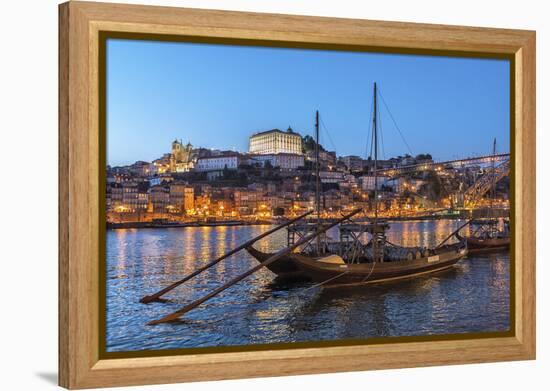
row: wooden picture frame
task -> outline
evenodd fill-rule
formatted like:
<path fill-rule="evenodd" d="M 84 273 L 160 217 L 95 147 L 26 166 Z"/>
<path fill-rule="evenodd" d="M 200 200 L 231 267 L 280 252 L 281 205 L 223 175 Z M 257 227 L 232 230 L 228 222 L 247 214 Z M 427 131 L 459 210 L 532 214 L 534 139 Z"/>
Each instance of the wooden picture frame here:
<path fill-rule="evenodd" d="M 167 383 L 191 381 L 304 374 L 531 359 L 535 357 L 535 32 L 531 31 L 282 15 L 82 2 L 70 2 L 59 5 L 59 326 L 59 384 L 70 389 L 80 388 Z M 100 141 L 100 36 L 104 31 L 140 34 L 158 34 L 168 38 L 185 37 L 191 41 L 211 39 L 295 47 L 337 47 L 352 50 L 372 50 L 403 53 L 452 54 L 468 56 L 507 55 L 513 62 L 513 98 L 515 110 L 512 114 L 514 133 L 512 163 L 515 175 L 511 184 L 515 192 L 513 223 L 514 242 L 511 249 L 515 265 L 511 293 L 511 310 L 514 315 L 515 329 L 506 337 L 447 340 L 443 338 L 424 341 L 287 349 L 107 359 L 100 356 L 100 267 L 98 261 L 101 250 L 101 184 L 104 156 Z"/>

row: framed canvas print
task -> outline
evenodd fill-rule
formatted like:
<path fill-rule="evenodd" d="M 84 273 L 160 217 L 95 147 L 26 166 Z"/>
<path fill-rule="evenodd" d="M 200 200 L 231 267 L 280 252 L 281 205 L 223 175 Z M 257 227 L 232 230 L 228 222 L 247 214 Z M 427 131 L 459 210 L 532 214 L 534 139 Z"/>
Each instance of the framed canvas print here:
<path fill-rule="evenodd" d="M 59 105 L 60 165 L 60 385 L 69 388 L 82 388 L 530 359 L 535 359 L 535 32 L 527 31 L 81 2 L 60 4 L 60 101 Z"/>

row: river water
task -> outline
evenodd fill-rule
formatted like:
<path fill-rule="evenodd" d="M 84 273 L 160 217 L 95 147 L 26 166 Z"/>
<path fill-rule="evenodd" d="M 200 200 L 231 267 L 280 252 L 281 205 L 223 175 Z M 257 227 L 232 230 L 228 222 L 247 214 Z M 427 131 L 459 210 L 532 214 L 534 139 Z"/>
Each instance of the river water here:
<path fill-rule="evenodd" d="M 145 305 L 138 302 L 142 296 L 153 293 L 249 239 L 272 228 L 265 226 L 167 228 L 163 229 L 122 229 L 107 231 L 107 332 L 106 351 L 111 352 L 298 342 L 309 342 L 394 336 L 411 336 L 481 332 L 507 331 L 510 327 L 509 306 L 509 254 L 505 253 L 467 257 L 450 270 L 406 280 L 354 288 L 336 289 L 311 288 L 311 283 L 283 285 L 274 281 L 274 275 L 264 268 L 185 315 L 182 322 L 149 326 L 145 324 L 176 310 L 257 264 L 244 250 L 163 296 L 171 302 Z M 392 223 L 387 237 L 391 242 L 411 246 L 434 246 L 461 224 L 457 219 Z M 257 243 L 256 247 L 264 252 L 281 249 L 286 242 L 285 229 Z"/>

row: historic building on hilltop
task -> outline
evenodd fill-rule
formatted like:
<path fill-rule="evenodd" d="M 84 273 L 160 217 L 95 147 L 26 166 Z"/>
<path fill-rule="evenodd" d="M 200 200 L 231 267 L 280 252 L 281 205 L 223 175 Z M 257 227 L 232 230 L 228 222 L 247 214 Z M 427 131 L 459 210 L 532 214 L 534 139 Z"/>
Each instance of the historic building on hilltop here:
<path fill-rule="evenodd" d="M 281 153 L 302 155 L 302 138 L 299 134 L 295 132 L 289 127 L 286 132 L 276 129 L 266 131 L 257 133 L 251 136 L 249 140 L 249 153 L 254 154 L 277 154 Z"/>
<path fill-rule="evenodd" d="M 183 145 L 181 140 L 174 140 L 172 144 L 172 150 L 170 156 L 170 172 L 187 172 L 193 169 L 194 165 L 192 153 L 193 151 L 193 147 L 190 142 L 186 145 Z"/>

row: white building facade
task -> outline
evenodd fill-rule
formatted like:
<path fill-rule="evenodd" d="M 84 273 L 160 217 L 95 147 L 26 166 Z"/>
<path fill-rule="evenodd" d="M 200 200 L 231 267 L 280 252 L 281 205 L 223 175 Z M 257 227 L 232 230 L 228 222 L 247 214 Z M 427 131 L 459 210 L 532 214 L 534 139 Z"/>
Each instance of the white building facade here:
<path fill-rule="evenodd" d="M 279 153 L 277 154 L 255 154 L 250 156 L 250 162 L 254 164 L 254 163 L 258 163 L 264 166 L 268 161 L 272 167 L 276 167 L 289 170 L 298 168 L 304 166 L 304 156 L 300 154 Z"/>
<path fill-rule="evenodd" d="M 268 131 L 257 133 L 251 136 L 249 140 L 249 153 L 254 154 L 275 154 L 284 153 L 302 155 L 302 138 L 299 134 L 295 132 L 289 127 L 287 131 L 285 132 L 278 129 L 273 129 Z"/>
<path fill-rule="evenodd" d="M 238 168 L 240 161 L 240 157 L 237 155 L 219 155 L 221 156 L 216 156 L 200 158 L 198 159 L 194 170 L 202 172 L 220 170 L 226 169 L 235 170 Z"/>

